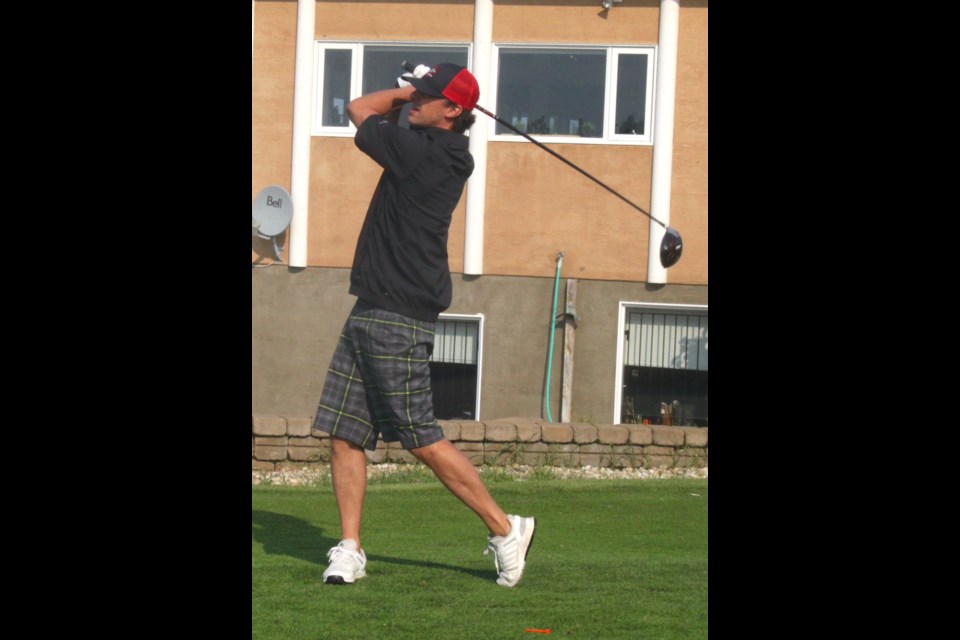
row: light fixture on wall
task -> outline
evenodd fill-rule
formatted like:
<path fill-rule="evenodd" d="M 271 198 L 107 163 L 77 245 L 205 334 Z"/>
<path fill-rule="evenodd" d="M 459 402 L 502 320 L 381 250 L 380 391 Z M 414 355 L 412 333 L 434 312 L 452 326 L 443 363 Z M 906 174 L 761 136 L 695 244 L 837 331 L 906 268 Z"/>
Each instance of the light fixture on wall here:
<path fill-rule="evenodd" d="M 614 3 L 619 4 L 624 0 L 603 0 L 601 4 L 603 9 L 609 11 L 612 7 Z"/>

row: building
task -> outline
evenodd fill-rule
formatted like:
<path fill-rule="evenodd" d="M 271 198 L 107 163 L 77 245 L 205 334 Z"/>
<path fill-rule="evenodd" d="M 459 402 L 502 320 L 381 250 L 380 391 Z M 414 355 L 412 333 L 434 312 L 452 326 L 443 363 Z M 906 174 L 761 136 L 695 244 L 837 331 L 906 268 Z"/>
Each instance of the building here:
<path fill-rule="evenodd" d="M 479 112 L 469 137 L 477 168 L 453 217 L 448 248 L 454 287 L 453 303 L 440 322 L 434 356 L 435 400 L 439 419 L 485 419 L 514 416 L 597 423 L 643 422 L 707 427 L 708 239 L 707 0 L 499 0 L 369 1 L 253 0 L 252 197 L 271 184 L 290 192 L 295 210 L 290 228 L 277 238 L 279 261 L 269 240 L 252 237 L 253 413 L 312 417 L 341 326 L 355 299 L 346 292 L 355 244 L 380 168 L 356 148 L 343 106 L 356 95 L 392 86 L 403 61 L 431 64 L 447 60 L 468 66 L 481 82 L 480 105 L 539 140 L 682 234 L 684 255 L 675 266 L 663 270 L 655 256 L 662 227 L 522 137 Z M 555 293 L 559 320 L 551 331 Z M 570 282 L 576 297 L 568 308 Z"/>

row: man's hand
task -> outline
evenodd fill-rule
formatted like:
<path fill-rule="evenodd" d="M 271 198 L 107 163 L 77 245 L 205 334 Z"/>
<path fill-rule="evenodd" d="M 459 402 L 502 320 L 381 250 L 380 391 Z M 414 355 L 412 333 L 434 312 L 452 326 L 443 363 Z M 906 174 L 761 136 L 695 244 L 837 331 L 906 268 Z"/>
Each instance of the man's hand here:
<path fill-rule="evenodd" d="M 432 68 L 422 64 L 416 67 L 413 72 L 408 72 L 397 78 L 397 88 L 402 88 L 411 86 L 411 82 L 407 81 L 411 78 L 421 78 Z"/>

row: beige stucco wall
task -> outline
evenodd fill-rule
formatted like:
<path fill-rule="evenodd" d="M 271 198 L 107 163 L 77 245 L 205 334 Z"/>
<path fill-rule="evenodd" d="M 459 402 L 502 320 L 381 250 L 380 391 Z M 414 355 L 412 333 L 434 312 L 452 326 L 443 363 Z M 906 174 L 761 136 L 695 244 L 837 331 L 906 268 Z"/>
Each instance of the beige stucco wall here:
<path fill-rule="evenodd" d="M 341 2 L 320 0 L 316 4 L 316 38 L 323 40 L 359 40 L 412 41 L 417 42 L 436 41 L 467 42 L 472 41 L 474 8 L 473 0 L 437 0 L 390 2 L 385 1 L 365 0 Z"/>
<path fill-rule="evenodd" d="M 681 1 L 678 43 L 677 83 L 671 200 L 671 225 L 682 232 L 684 243 L 682 260 L 669 270 L 669 281 L 702 284 L 708 283 L 708 26 L 706 0 L 695 3 Z"/>
<path fill-rule="evenodd" d="M 646 278 L 648 219 L 553 157 L 528 143 L 489 142 L 485 231 L 484 270 L 489 275 L 551 276 L 550 262 L 560 250 L 565 251 L 564 276 L 584 279 L 641 281 Z M 707 284 L 707 2 L 681 2 L 671 213 L 671 223 L 684 238 L 684 258 L 668 272 L 671 284 Z M 254 24 L 252 172 L 252 197 L 270 183 L 290 188 L 290 171 L 297 2 L 257 1 Z M 349 267 L 359 229 L 379 173 L 377 166 L 355 148 L 351 138 L 316 137 L 311 140 L 308 264 L 318 266 Z M 494 3 L 494 42 L 537 42 L 623 44 L 656 44 L 659 23 L 659 1 L 627 0 L 604 13 L 594 0 L 508 0 Z M 472 41 L 473 1 L 445 0 L 436 2 L 316 2 L 316 34 L 317 39 L 436 41 Z M 554 149 L 649 211 L 653 146 L 556 145 Z M 455 213 L 448 247 L 452 272 L 463 271 L 465 197 Z M 273 259 L 270 243 L 253 237 L 253 262 L 268 263 Z M 495 107 L 491 98 L 481 96 L 481 105 Z"/>
<path fill-rule="evenodd" d="M 262 188 L 271 185 L 279 185 L 290 190 L 291 167 L 297 3 L 293 1 L 266 2 L 258 1 L 255 5 L 252 74 L 252 182 L 251 203 Z M 271 262 L 273 257 L 271 242 L 253 237 L 253 260 Z M 285 246 L 286 232 L 278 243 Z"/>
<path fill-rule="evenodd" d="M 502 3 L 495 0 L 493 32 L 494 42 L 552 42 L 576 44 L 604 43 L 615 44 L 656 44 L 658 38 L 659 0 L 626 0 L 609 11 L 603 11 L 599 0 L 508 0 Z"/>
<path fill-rule="evenodd" d="M 376 163 L 357 149 L 352 138 L 317 137 L 311 139 L 309 246 L 309 264 L 314 266 L 351 267 L 357 239 L 372 195 L 382 170 Z M 448 251 L 450 267 L 453 272 L 462 272 L 464 242 L 465 196 L 455 210 L 449 231 Z"/>

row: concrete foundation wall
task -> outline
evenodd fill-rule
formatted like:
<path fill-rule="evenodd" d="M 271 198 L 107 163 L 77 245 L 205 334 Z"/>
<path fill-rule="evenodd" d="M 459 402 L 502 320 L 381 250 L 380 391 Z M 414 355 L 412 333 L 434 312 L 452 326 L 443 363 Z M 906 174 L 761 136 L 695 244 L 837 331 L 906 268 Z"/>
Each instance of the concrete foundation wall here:
<path fill-rule="evenodd" d="M 252 269 L 252 411 L 253 415 L 313 416 L 339 333 L 356 298 L 348 294 L 349 269 L 317 268 L 293 269 L 280 265 Z M 484 347 L 479 420 L 490 420 L 509 417 L 543 418 L 543 400 L 556 260 L 542 260 L 543 277 L 469 276 L 454 274 L 454 294 L 449 313 L 484 314 Z M 641 283 L 578 280 L 576 334 L 572 388 L 572 422 L 612 423 L 616 372 L 618 310 L 620 301 L 707 304 L 707 286 L 671 285 L 654 288 Z M 564 331 L 556 328 L 551 385 L 551 410 L 554 420 L 560 419 Z M 566 279 L 577 275 L 563 267 L 557 313 L 563 313 Z"/>

